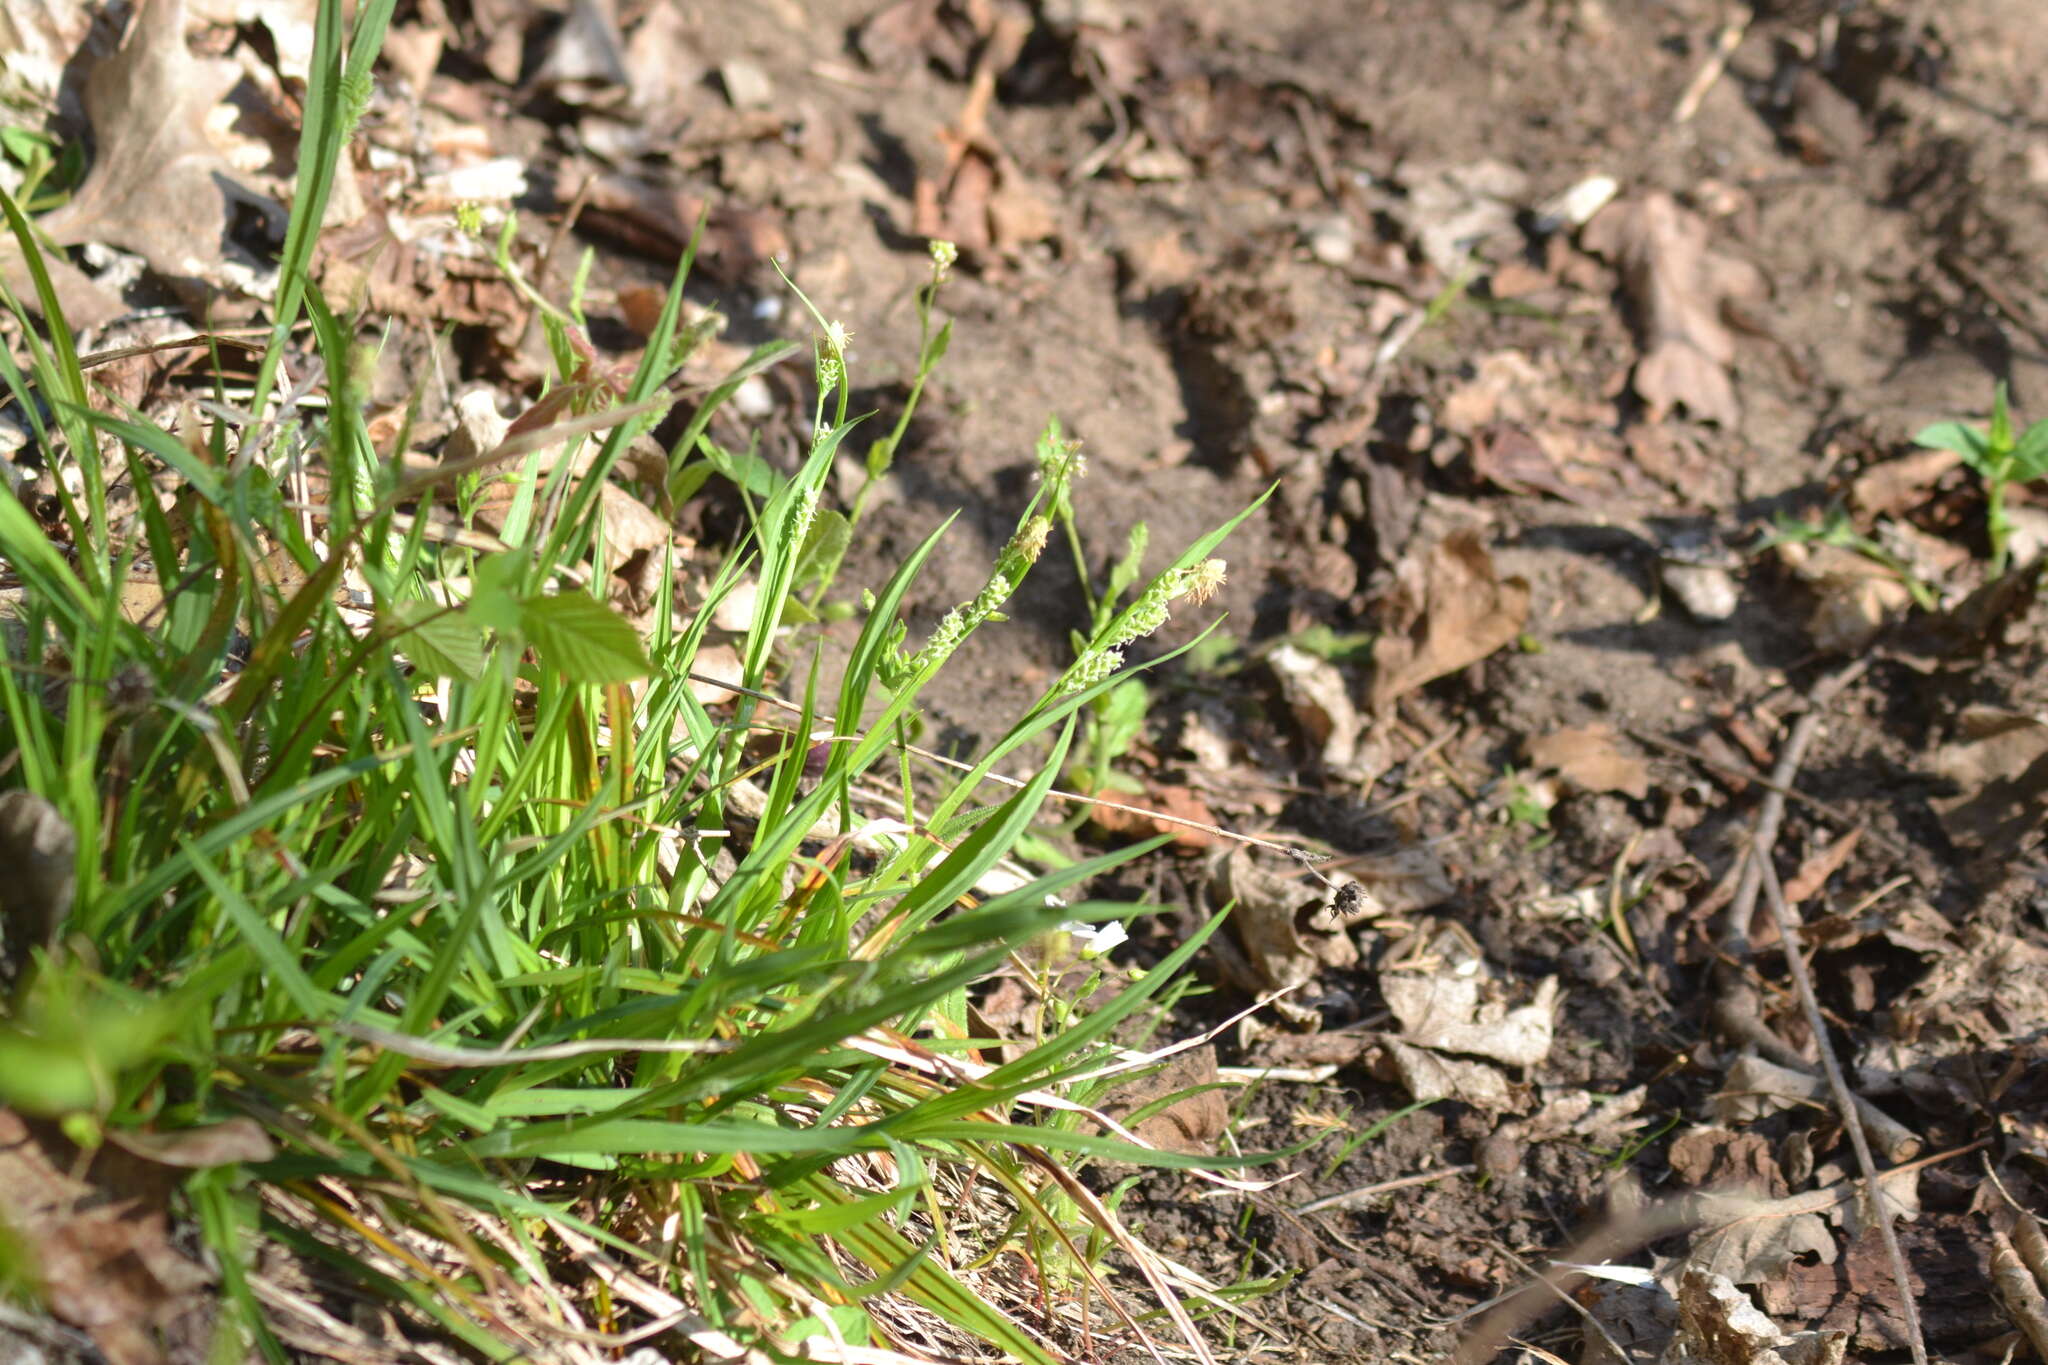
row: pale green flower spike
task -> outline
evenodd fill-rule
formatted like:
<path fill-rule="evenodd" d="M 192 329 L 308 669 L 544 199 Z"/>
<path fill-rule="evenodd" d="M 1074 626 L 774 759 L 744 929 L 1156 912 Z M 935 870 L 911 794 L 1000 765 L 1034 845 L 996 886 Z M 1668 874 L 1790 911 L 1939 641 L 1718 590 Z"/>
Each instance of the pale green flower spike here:
<path fill-rule="evenodd" d="M 1122 648 L 1108 647 L 1092 651 L 1079 659 L 1062 688 L 1063 693 L 1070 694 L 1086 690 L 1109 678 L 1122 666 L 1124 660 Z"/>
<path fill-rule="evenodd" d="M 1035 563 L 1042 553 L 1049 537 L 1052 522 L 1042 514 L 1032 517 L 1022 529 L 1017 532 L 1006 549 L 1006 553 L 1015 553 L 1027 563 Z"/>
<path fill-rule="evenodd" d="M 794 542 L 800 546 L 805 542 L 813 524 L 820 494 L 818 489 L 813 488 L 806 491 L 797 502 L 792 514 L 792 535 Z"/>

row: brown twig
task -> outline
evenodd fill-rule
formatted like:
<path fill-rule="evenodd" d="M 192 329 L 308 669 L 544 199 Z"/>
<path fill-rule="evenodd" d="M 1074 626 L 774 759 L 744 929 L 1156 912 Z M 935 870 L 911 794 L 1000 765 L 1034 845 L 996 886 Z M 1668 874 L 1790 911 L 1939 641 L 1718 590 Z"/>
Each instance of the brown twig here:
<path fill-rule="evenodd" d="M 1723 926 L 1722 946 L 1729 956 L 1741 961 L 1750 955 L 1748 929 L 1761 886 L 1761 870 L 1768 862 L 1784 817 L 1786 797 L 1806 753 L 1824 723 L 1826 706 L 1870 666 L 1867 657 L 1854 662 L 1818 682 L 1808 695 L 1808 709 L 1794 724 L 1770 776 L 1767 792 L 1759 811 L 1750 843 L 1749 858 Z"/>
<path fill-rule="evenodd" d="M 1777 923 L 1783 954 L 1814 1036 L 1821 1063 L 1865 1181 L 1869 1216 L 1876 1223 L 1895 1277 L 1908 1345 L 1915 1365 L 1927 1365 L 1928 1357 L 1911 1285 L 1909 1269 L 1884 1202 L 1877 1169 L 1854 1096 L 1849 1089 L 1832 1046 L 1807 966 L 1798 946 L 1797 930 L 1770 857 L 1753 853 L 1769 907 Z"/>
<path fill-rule="evenodd" d="M 1326 1209 L 1347 1207 L 1384 1193 L 1403 1188 L 1429 1183 L 1452 1176 L 1469 1173 L 1477 1168 L 1467 1163 L 1385 1181 L 1321 1197 L 1297 1206 L 1292 1211 L 1297 1214 L 1306 1214 Z"/>
<path fill-rule="evenodd" d="M 1685 757 L 1702 766 L 1755 785 L 1769 792 L 1775 791 L 1788 800 L 1796 801 L 1841 827 L 1855 827 L 1852 818 L 1831 804 L 1788 785 L 1781 785 L 1744 764 L 1718 759 L 1703 750 L 1643 730 L 1631 728 L 1626 732 L 1639 742 Z"/>
<path fill-rule="evenodd" d="M 2039 1359 L 2048 1360 L 2048 1299 L 2044 1299 L 2040 1285 L 2023 1262 L 2011 1242 L 2004 1234 L 1994 1231 L 1990 1262 L 1991 1275 L 1998 1298 L 2008 1315 L 2027 1337 Z"/>
<path fill-rule="evenodd" d="M 1753 15 L 1751 8 L 1745 5 L 1739 13 L 1723 24 L 1716 34 L 1713 48 L 1687 85 L 1674 109 L 1671 122 L 1680 126 L 1689 121 L 1697 111 L 1707 94 L 1723 75 L 1729 60 L 1741 42 Z"/>

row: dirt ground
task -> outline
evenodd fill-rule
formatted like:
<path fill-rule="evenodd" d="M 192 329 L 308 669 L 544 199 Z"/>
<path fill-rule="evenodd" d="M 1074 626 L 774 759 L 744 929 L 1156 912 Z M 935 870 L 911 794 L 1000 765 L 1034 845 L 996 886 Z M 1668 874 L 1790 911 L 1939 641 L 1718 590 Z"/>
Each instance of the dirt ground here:
<path fill-rule="evenodd" d="M 695 205 L 713 205 L 701 292 L 736 320 L 729 342 L 804 333 L 768 257 L 855 335 L 856 403 L 893 422 L 913 360 L 928 237 L 957 241 L 952 346 L 845 566 L 842 585 L 879 585 L 944 515 L 962 513 L 914 593 L 916 626 L 975 594 L 1030 490 L 1034 436 L 1055 415 L 1090 456 L 1076 511 L 1098 582 L 1141 520 L 1156 564 L 1272 487 L 1272 499 L 1226 544 L 1225 644 L 1158 672 L 1129 800 L 1335 855 L 1324 871 L 1364 894 L 1320 912 L 1302 870 L 1192 830 L 1113 888 L 1168 907 L 1133 929 L 1136 960 L 1154 959 L 1210 907 L 1236 897 L 1252 916 L 1203 960 L 1204 994 L 1174 1020 L 1193 1033 L 1284 987 L 1285 1001 L 1220 1031 L 1209 1054 L 1231 1098 L 1167 1111 L 1196 1150 L 1266 1152 L 1329 1136 L 1242 1200 L 1180 1175 L 1148 1177 L 1122 1207 L 1140 1234 L 1211 1283 L 1282 1282 L 1209 1326 L 1218 1359 L 1393 1362 L 1513 1349 L 1477 1312 L 1561 1258 L 1726 1274 L 1785 1332 L 1840 1331 L 1849 1359 L 1905 1359 L 1907 1328 L 1890 1260 L 1854 1211 L 1858 1164 L 1825 1092 L 1788 1096 L 1753 1054 L 1812 1071 L 1818 1058 L 1746 851 L 1765 837 L 1850 1084 L 1896 1125 L 1871 1137 L 1888 1180 L 1926 1344 L 1937 1358 L 1999 1360 L 2016 1331 L 1990 1289 L 2011 1200 L 2048 1209 L 2048 863 L 2048 693 L 2032 567 L 1993 579 L 1982 481 L 1911 444 L 1929 422 L 1984 413 L 1999 379 L 2022 417 L 2048 413 L 2048 27 L 2033 3 L 1379 0 L 830 0 L 538 8 L 507 0 L 447 14 L 426 0 L 394 29 L 394 85 L 365 122 L 373 143 L 426 139 L 447 164 L 516 157 L 523 214 L 600 247 L 589 296 L 596 341 L 625 349 L 635 288 L 666 278 Z M 983 631 L 932 693 L 934 738 L 965 753 L 989 742 L 1066 662 L 1081 610 L 1073 571 L 1051 553 L 1000 629 Z M 1599 1279 L 1540 1301 L 1513 1330 L 1545 1360 L 1654 1359 L 1673 1326 L 1668 1297 Z M 788 461 L 808 432 L 807 377 L 773 378 L 769 458 Z M 2014 561 L 2031 567 L 2048 543 L 2048 502 L 2011 490 Z M 419 314 L 457 320 L 455 359 L 504 317 L 453 309 L 440 282 Z M 1777 1202 L 1739 1222 L 1696 1196 L 1732 1184 Z M 1185 642 L 1210 612 L 1182 610 L 1147 656 Z M 1627 1225 L 1690 1198 L 1687 1217 L 1631 1237 Z M 589 93 L 632 83 L 636 115 Z M 689 529 L 710 541 L 727 525 L 715 504 Z M 1615 1245 L 1567 1252 L 1601 1226 Z"/>
<path fill-rule="evenodd" d="M 1329 848 L 1385 913 L 1282 951 L 1224 950 L 1190 1027 L 1283 980 L 1301 987 L 1299 1016 L 1231 1027 L 1216 1040 L 1224 1067 L 1283 1067 L 1243 1092 L 1209 1146 L 1270 1151 L 1330 1126 L 1354 1132 L 1438 1094 L 1329 1169 L 1330 1144 L 1245 1208 L 1187 1180 L 1150 1179 L 1126 1207 L 1162 1248 L 1213 1279 L 1292 1277 L 1219 1338 L 1247 1359 L 1440 1359 L 1484 1303 L 1526 1281 L 1591 1227 L 1730 1179 L 1777 1198 L 1840 1187 L 1856 1164 L 1827 1102 L 1761 1100 L 1736 1068 L 1762 1031 L 1795 1063 L 1815 1056 L 1766 916 L 1728 928 L 1746 849 L 1809 692 L 1856 663 L 1792 773 L 1774 851 L 1850 1079 L 1929 1155 L 1900 1234 L 1931 1351 L 1994 1359 L 2013 1330 L 1990 1296 L 1996 1169 L 2017 1200 L 2041 1208 L 2042 695 L 2033 594 L 1986 589 L 1984 508 L 1976 479 L 1911 458 L 1926 423 L 1984 410 L 1998 378 L 2024 415 L 2048 400 L 2040 265 L 2048 239 L 2048 34 L 2027 4 L 1361 3 L 770 6 L 693 30 L 704 67 L 754 62 L 805 131 L 833 142 L 809 179 L 775 143 L 725 150 L 707 169 L 782 225 L 797 278 L 830 316 L 853 320 L 866 374 L 903 372 L 914 340 L 905 305 L 928 232 L 977 238 L 947 299 L 956 344 L 850 576 L 874 582 L 946 511 L 966 515 L 919 592 L 929 617 L 973 593 L 1026 485 L 1031 434 L 1056 414 L 1094 461 L 1079 510 L 1099 573 L 1139 519 L 1169 548 L 1279 486 L 1226 551 L 1232 657 L 1165 675 L 1133 770 L 1159 805 L 1179 799 L 1234 829 Z M 1904 1358 L 1898 1287 L 1875 1239 L 1837 1212 L 1775 1213 L 1782 1236 L 1684 1231 L 1617 1251 L 1631 1265 L 1707 1264 L 1750 1286 L 1782 1330 L 1843 1330 L 1852 1359 Z M 1476 978 L 1487 1019 L 1558 984 L 1554 1038 L 1526 1065 L 1447 1045 L 1451 1076 L 1389 1048 L 1390 979 L 1430 965 Z M 1074 589 L 1053 569 L 936 697 L 946 738 L 972 749 L 1064 661 Z M 1523 1339 L 1578 1361 L 1657 1334 L 1605 1284 L 1541 1308 Z M 1762 548 L 1778 517 L 1820 526 L 1831 508 L 1935 587 L 1920 610 L 1869 556 L 1836 547 Z M 1136 880 L 1167 905 L 1208 904 L 1224 850 L 1197 846 Z M 1290 670 L 1271 650 L 1315 630 L 1402 639 Z M 1562 197 L 1597 175 L 1615 182 L 1607 218 L 1580 227 Z M 1155 950 L 1186 925 L 1182 914 L 1138 937 Z"/>

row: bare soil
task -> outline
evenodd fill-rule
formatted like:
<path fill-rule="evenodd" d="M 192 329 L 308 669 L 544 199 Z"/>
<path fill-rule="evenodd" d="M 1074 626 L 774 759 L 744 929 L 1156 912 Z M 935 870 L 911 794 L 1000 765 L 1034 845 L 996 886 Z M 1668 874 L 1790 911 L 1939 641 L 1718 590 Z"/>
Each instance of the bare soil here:
<path fill-rule="evenodd" d="M 1447 882 L 1399 926 L 1354 930 L 1364 961 L 1316 978 L 1325 1033 L 1383 1026 L 1373 964 L 1438 923 L 1465 927 L 1511 1000 L 1553 975 L 1564 983 L 1555 1043 L 1541 1065 L 1514 1071 L 1508 1111 L 1446 1100 L 1401 1119 L 1329 1171 L 1327 1142 L 1246 1208 L 1188 1180 L 1150 1179 L 1125 1206 L 1147 1237 L 1213 1278 L 1292 1277 L 1226 1339 L 1308 1360 L 1439 1359 L 1480 1304 L 1512 1288 L 1615 1209 L 1709 1180 L 1668 1153 L 1682 1134 L 1758 1135 L 1765 1182 L 1784 1194 L 1852 1170 L 1839 1125 L 1819 1106 L 1732 1122 L 1713 1101 L 1742 1042 L 1715 1028 L 1722 906 L 1804 691 L 1855 657 L 1870 667 L 1836 699 L 1796 778 L 1775 860 L 1788 880 L 1848 831 L 1862 836 L 1802 907 L 1837 1046 L 1929 1154 L 1990 1138 L 1989 1160 L 2034 1191 L 2035 1039 L 2048 1020 L 2030 1012 L 1949 1034 L 1938 1088 L 1884 1073 L 1883 1048 L 1954 1002 L 1929 978 L 1988 941 L 2042 943 L 2038 784 L 2015 796 L 2024 832 L 1985 843 L 1936 811 L 1967 707 L 2038 708 L 2041 653 L 2024 602 L 1964 648 L 1927 643 L 1928 614 L 1847 641 L 1823 626 L 1834 596 L 1755 548 L 1777 514 L 1815 519 L 1932 420 L 1983 410 L 1998 378 L 2027 412 L 2048 396 L 2039 264 L 2048 245 L 2048 43 L 2030 5 L 1759 5 L 1688 119 L 1674 118 L 1729 13 L 1710 3 L 1267 3 L 1041 7 L 988 105 L 984 144 L 1034 214 L 978 251 L 946 299 L 958 336 L 890 499 L 865 529 L 849 580 L 876 581 L 946 511 L 966 513 L 918 591 L 927 618 L 972 594 L 1027 485 L 1031 436 L 1050 413 L 1086 442 L 1094 466 L 1079 503 L 1098 574 L 1137 520 L 1171 548 L 1278 483 L 1276 497 L 1230 544 L 1225 606 L 1243 666 L 1222 675 L 1168 674 L 1141 761 L 1154 792 L 1194 789 L 1226 825 L 1360 856 L 1429 849 Z M 707 65 L 745 57 L 837 133 L 842 186 L 786 213 L 795 273 L 830 316 L 859 320 L 867 374 L 908 367 L 905 296 L 924 270 L 917 189 L 947 184 L 947 132 L 971 98 L 972 62 L 948 67 L 940 39 L 879 67 L 868 3 L 760 9 L 700 33 Z M 1379 756 L 1334 774 L 1259 653 L 1311 627 L 1365 633 L 1383 625 L 1402 558 L 1458 526 L 1476 528 L 1500 575 L 1528 581 L 1523 640 L 1371 713 L 1368 663 L 1339 664 Z M 1710 420 L 1631 385 L 1648 324 L 1621 268 L 1542 216 L 1552 198 L 1602 173 L 1631 201 L 1661 190 L 1704 222 L 1711 250 L 1755 267 L 1765 291 L 1727 309 L 1735 407 Z M 1077 595 L 1050 563 L 1008 627 L 984 635 L 934 699 L 944 736 L 972 749 L 1063 662 Z M 1297 1143 L 1321 1120 L 1353 1133 L 1409 1104 L 1409 1088 L 1358 1061 L 1317 1082 L 1266 1081 L 1234 1106 L 1230 1145 L 1249 1152 Z M 1930 1168 L 1904 1239 L 1917 1276 L 1987 1304 L 1983 1156 Z M 1805 1253 L 1801 1296 L 1769 1300 L 1782 1328 L 1842 1327 L 1865 1359 L 1899 1354 L 1895 1288 L 1843 1231 L 1833 1265 Z M 1513 820 L 1508 798 L 1534 739 L 1601 724 L 1647 775 L 1635 791 L 1558 788 L 1547 831 Z M 1527 1116 L 1562 1094 L 1627 1095 L 1644 1087 L 1637 1126 L 1604 1139 L 1530 1131 Z M 1688 545 L 1725 556 L 1737 595 L 1725 619 L 1701 619 L 1671 595 L 1660 565 Z M 1966 481 L 1922 493 L 1910 517 L 1981 561 L 1983 507 Z M 1932 1349 L 1960 1358 L 2011 1327 L 1928 1292 L 1922 1310 Z M 1631 887 L 1626 940 L 1593 919 L 1537 918 L 1534 906 L 1621 877 Z M 1180 740 L 1192 716 L 1220 718 L 1239 758 L 1281 792 L 1235 789 Z M 1508 187 L 1462 264 L 1428 240 L 1458 210 L 1460 180 Z M 1811 1052 L 1773 947 L 1744 970 L 1792 1048 Z M 1536 439 L 1561 474 L 1549 488 L 1495 477 L 1483 449 Z M 1148 888 L 1196 904 L 1218 851 L 1186 848 Z M 1315 1050 L 1240 1027 L 1218 1040 L 1226 1065 Z M 1453 1173 L 1310 1215 L 1290 1212 L 1320 1196 L 1453 1168 Z M 1579 1319 L 1559 1305 L 1530 1330 L 1554 1352 L 1581 1359 Z M 1389 329 L 1434 300 L 1439 309 L 1391 355 Z M 1156 951 L 1191 919 L 1168 916 L 1138 946 Z M 971 31 L 971 4 L 938 19 Z M 747 184 L 744 152 L 720 169 Z"/>

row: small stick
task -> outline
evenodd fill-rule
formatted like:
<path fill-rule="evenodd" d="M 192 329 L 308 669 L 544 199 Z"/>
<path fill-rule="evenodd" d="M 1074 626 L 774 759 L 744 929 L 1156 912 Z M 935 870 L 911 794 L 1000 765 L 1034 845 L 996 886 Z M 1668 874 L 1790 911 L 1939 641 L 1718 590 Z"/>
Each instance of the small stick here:
<path fill-rule="evenodd" d="M 1827 704 L 1870 666 L 1868 657 L 1854 662 L 1817 683 L 1808 695 L 1809 708 L 1795 723 L 1770 777 L 1770 786 L 1760 808 L 1751 841 L 1748 861 L 1723 927 L 1722 947 L 1732 958 L 1745 959 L 1750 955 L 1748 928 L 1761 887 L 1761 870 L 1768 862 L 1783 820 L 1786 802 L 1785 791 L 1790 789 L 1804 756 L 1821 729 Z"/>
<path fill-rule="evenodd" d="M 2048 1300 L 2006 1236 L 1994 1230 L 1990 1262 L 1991 1277 L 1999 1299 L 2009 1317 L 2022 1329 L 2039 1359 L 2048 1359 Z"/>
<path fill-rule="evenodd" d="M 1805 1011 L 1836 1106 L 1849 1135 L 1866 1185 L 1866 1198 L 1890 1261 L 1899 1294 L 1907 1341 L 1915 1365 L 1928 1365 L 1928 1357 L 1910 1281 L 1909 1269 L 1884 1201 L 1878 1173 L 1854 1097 L 1850 1092 L 1833 1049 L 1808 970 L 1798 946 L 1797 929 L 1770 858 L 1753 854 L 1760 871 L 1766 899 L 1777 923 L 1783 955 Z"/>
<path fill-rule="evenodd" d="M 1751 783 L 1769 792 L 1776 791 L 1787 799 L 1796 801 L 1842 827 L 1852 827 L 1854 823 L 1850 817 L 1830 804 L 1788 785 L 1782 785 L 1744 765 L 1715 758 L 1703 750 L 1643 730 L 1629 729 L 1627 733 L 1638 741 L 1690 759 L 1702 766 Z"/>
<path fill-rule="evenodd" d="M 1465 1164 L 1421 1173 L 1352 1189 L 1321 1197 L 1294 1207 L 1292 1213 L 1307 1214 L 1325 1209 L 1347 1207 L 1386 1192 L 1428 1183 L 1475 1170 L 1476 1166 Z"/>
<path fill-rule="evenodd" d="M 1674 109 L 1671 120 L 1674 125 L 1682 125 L 1692 118 L 1708 93 L 1724 73 L 1729 60 L 1740 43 L 1753 16 L 1750 8 L 1744 7 L 1743 11 L 1724 23 L 1716 35 L 1713 49 L 1689 82 Z"/>

